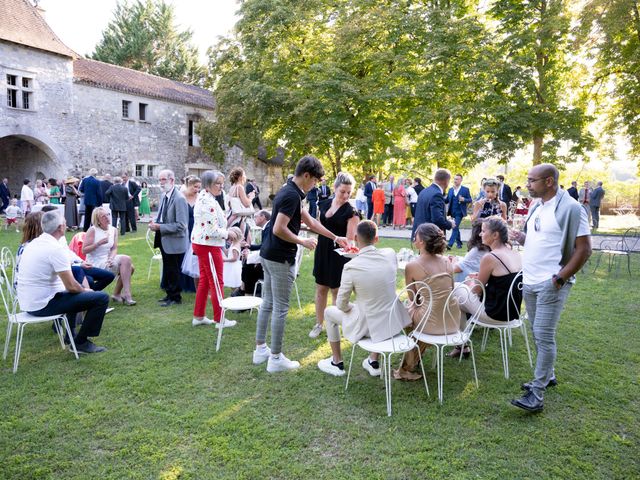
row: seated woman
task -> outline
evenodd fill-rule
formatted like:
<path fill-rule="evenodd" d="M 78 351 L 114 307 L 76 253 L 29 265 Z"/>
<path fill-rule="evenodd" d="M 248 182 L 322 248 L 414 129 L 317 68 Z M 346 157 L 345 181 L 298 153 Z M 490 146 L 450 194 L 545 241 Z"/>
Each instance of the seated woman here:
<path fill-rule="evenodd" d="M 129 256 L 117 254 L 117 245 L 118 235 L 117 231 L 111 224 L 111 219 L 108 210 L 103 207 L 96 207 L 92 214 L 92 227 L 87 231 L 82 249 L 88 262 L 95 267 L 106 269 L 118 276 L 112 300 L 127 305 L 134 305 L 137 303 L 132 299 L 131 290 L 131 277 L 135 270 Z"/>
<path fill-rule="evenodd" d="M 468 250 L 467 254 L 460 260 L 454 256 L 449 256 L 449 260 L 452 262 L 455 282 L 461 282 L 471 273 L 475 273 L 479 271 L 480 267 L 480 261 L 489 250 L 491 249 L 482 243 L 481 233 L 482 225 L 482 221 L 477 221 L 472 224 L 472 229 L 470 238 L 467 244 Z"/>
<path fill-rule="evenodd" d="M 447 300 L 454 287 L 453 268 L 450 261 L 443 254 L 446 250 L 447 243 L 441 229 L 432 223 L 423 223 L 416 229 L 414 244 L 421 254 L 405 266 L 405 281 L 407 285 L 417 281 L 425 282 L 431 288 L 432 302 L 432 307 L 427 320 L 423 325 L 422 332 L 437 335 L 452 334 L 459 330 L 459 310 L 457 305 L 452 301 L 449 308 L 445 308 Z M 420 374 L 413 372 L 420 362 L 416 351 L 412 350 L 406 354 L 400 369 L 394 372 L 394 378 L 408 380 L 416 380 L 421 378 Z M 424 301 L 422 306 L 417 308 L 410 307 L 409 311 L 414 329 L 422 320 L 429 302 Z M 421 356 L 427 345 L 419 342 Z"/>
<path fill-rule="evenodd" d="M 509 291 L 513 281 L 520 273 L 522 266 L 520 253 L 511 249 L 508 243 L 508 228 L 505 220 L 495 217 L 483 220 L 482 225 L 482 242 L 492 250 L 481 259 L 479 273 L 469 275 L 470 278 L 475 278 L 485 285 L 485 297 L 484 309 L 480 311 L 479 320 L 488 323 L 505 322 L 517 318 L 521 307 L 522 293 L 520 289 L 514 289 L 511 304 L 508 309 Z M 462 311 L 468 313 L 474 313 L 481 305 L 479 296 L 480 287 L 469 288 L 465 286 L 468 292 L 461 292 L 457 299 Z M 461 350 L 457 348 L 450 356 L 459 356 Z"/>

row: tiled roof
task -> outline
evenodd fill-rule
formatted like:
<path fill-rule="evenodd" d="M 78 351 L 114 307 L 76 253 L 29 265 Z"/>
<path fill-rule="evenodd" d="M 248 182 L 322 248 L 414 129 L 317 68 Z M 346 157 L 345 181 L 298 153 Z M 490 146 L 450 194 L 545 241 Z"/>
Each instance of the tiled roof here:
<path fill-rule="evenodd" d="M 76 58 L 73 63 L 73 70 L 74 82 L 85 84 L 101 88 L 105 88 L 127 93 L 172 101 L 177 103 L 186 104 L 209 109 L 213 109 L 215 105 L 212 93 L 206 89 L 122 67 L 84 58 Z"/>
<path fill-rule="evenodd" d="M 37 9 L 30 4 L 28 0 L 0 0 L 0 40 L 3 40 L 62 55 L 76 58 L 77 54 L 65 45 L 61 41 L 50 28 Z"/>

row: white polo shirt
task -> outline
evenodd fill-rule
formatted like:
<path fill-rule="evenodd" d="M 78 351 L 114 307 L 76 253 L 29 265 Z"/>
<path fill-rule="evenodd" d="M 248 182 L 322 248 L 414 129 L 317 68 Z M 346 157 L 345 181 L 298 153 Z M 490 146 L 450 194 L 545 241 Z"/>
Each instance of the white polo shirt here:
<path fill-rule="evenodd" d="M 17 293 L 20 309 L 27 312 L 40 310 L 46 306 L 56 293 L 66 290 L 62 281 L 57 273 L 71 270 L 69 258 L 67 251 L 53 236 L 44 233 L 26 245 L 22 254 L 17 279 Z"/>
<path fill-rule="evenodd" d="M 560 263 L 562 256 L 561 246 L 563 233 L 555 218 L 555 210 L 557 199 L 557 195 L 546 202 L 541 202 L 527 221 L 527 233 L 523 257 L 523 276 L 524 284 L 534 285 L 548 280 L 561 269 Z M 589 236 L 590 232 L 586 211 L 581 208 L 581 216 L 577 236 Z"/>

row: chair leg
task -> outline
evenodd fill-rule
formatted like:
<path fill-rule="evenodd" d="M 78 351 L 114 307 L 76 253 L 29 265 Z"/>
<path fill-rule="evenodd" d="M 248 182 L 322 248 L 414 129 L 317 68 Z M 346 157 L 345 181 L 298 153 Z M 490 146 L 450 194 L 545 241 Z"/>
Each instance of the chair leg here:
<path fill-rule="evenodd" d="M 500 336 L 501 346 L 503 365 L 504 375 L 507 380 L 509 378 L 508 355 L 508 333 L 507 329 L 498 329 Z"/>
<path fill-rule="evenodd" d="M 469 343 L 471 355 L 475 381 L 476 385 L 476 388 L 479 388 L 479 384 L 477 374 L 474 351 L 473 346 L 471 339 L 469 339 L 468 343 Z"/>
<path fill-rule="evenodd" d="M 224 308 L 222 308 L 222 312 L 220 322 L 220 328 L 218 328 L 218 332 L 216 346 L 216 352 L 220 350 L 219 349 L 221 344 L 222 333 L 224 328 L 225 316 L 226 312 Z"/>
<path fill-rule="evenodd" d="M 74 355 L 77 360 L 79 360 L 79 356 L 76 347 L 72 332 L 67 318 L 66 315 L 62 317 L 62 321 L 68 337 L 69 337 L 70 343 L 69 348 L 70 350 Z"/>
<path fill-rule="evenodd" d="M 481 352 L 484 352 L 486 348 L 487 340 L 488 342 L 488 337 L 490 329 L 486 328 L 483 329 L 483 334 L 481 348 Z"/>
<path fill-rule="evenodd" d="M 147 278 L 149 281 L 151 272 L 153 261 L 153 257 L 150 261 L 148 272 L 148 278 Z"/>
<path fill-rule="evenodd" d="M 57 335 L 61 345 L 61 347 L 64 351 L 65 347 L 64 340 L 64 336 L 62 328 L 62 326 L 60 323 L 61 318 L 55 318 L 53 322 Z"/>
<path fill-rule="evenodd" d="M 10 342 L 12 330 L 12 327 L 13 323 L 9 320 L 8 322 L 6 336 L 4 349 L 3 356 L 3 360 L 6 360 L 8 353 Z"/>
<path fill-rule="evenodd" d="M 348 388 L 349 382 L 353 361 L 356 345 L 354 342 L 352 349 L 352 352 L 350 361 L 349 366 L 348 373 L 345 386 L 345 392 Z"/>
<path fill-rule="evenodd" d="M 428 397 L 430 394 L 423 363 L 422 356 L 419 349 L 417 343 L 415 348 L 416 348 L 423 377 L 425 388 Z M 404 359 L 405 354 L 403 353 L 402 359 L 403 358 Z"/>
<path fill-rule="evenodd" d="M 18 324 L 17 329 L 16 348 L 14 358 L 13 374 L 17 372 L 21 350 L 22 339 L 23 335 L 23 331 L 26 325 L 27 324 Z"/>

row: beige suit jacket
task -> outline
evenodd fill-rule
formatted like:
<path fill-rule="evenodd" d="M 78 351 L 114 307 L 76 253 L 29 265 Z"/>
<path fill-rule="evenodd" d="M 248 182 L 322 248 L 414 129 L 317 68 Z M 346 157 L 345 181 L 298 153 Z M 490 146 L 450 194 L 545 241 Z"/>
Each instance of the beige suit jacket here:
<path fill-rule="evenodd" d="M 411 320 L 404 306 L 399 303 L 395 303 L 396 290 L 397 261 L 395 252 L 390 248 L 376 249 L 373 245 L 362 249 L 359 255 L 344 266 L 336 304 L 341 311 L 349 313 L 343 321 L 343 336 L 353 343 L 364 337 L 369 337 L 375 342 L 382 341 L 400 332 L 402 328 L 411 324 Z M 353 309 L 349 301 L 352 291 L 356 296 L 356 305 Z M 393 311 L 390 322 L 390 313 L 393 306 Z"/>

